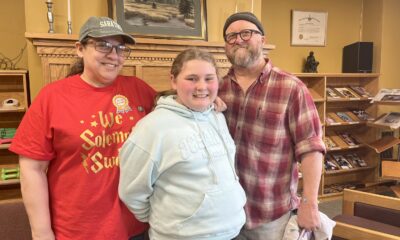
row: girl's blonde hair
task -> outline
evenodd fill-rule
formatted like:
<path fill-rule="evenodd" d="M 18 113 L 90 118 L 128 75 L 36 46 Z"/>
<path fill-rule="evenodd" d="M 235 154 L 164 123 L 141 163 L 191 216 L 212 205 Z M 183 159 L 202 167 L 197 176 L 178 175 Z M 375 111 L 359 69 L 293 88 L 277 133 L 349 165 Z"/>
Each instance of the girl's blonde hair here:
<path fill-rule="evenodd" d="M 176 78 L 180 73 L 185 63 L 192 60 L 200 60 L 205 61 L 209 63 L 215 68 L 217 76 L 218 76 L 218 71 L 217 67 L 216 62 L 212 54 L 206 51 L 196 48 L 189 48 L 185 50 L 178 54 L 173 63 L 170 71 L 171 75 L 175 77 Z M 158 93 L 156 97 L 155 102 L 156 103 L 158 99 L 162 96 L 174 95 L 176 94 L 176 90 L 175 90 L 169 89 L 171 90 L 162 91 Z"/>

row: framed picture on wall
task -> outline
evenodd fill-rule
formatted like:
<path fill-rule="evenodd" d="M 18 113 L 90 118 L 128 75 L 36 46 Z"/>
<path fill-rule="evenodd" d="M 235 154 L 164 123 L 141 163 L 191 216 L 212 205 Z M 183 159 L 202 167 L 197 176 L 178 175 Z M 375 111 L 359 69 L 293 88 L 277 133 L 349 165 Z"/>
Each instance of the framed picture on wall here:
<path fill-rule="evenodd" d="M 169 38 L 196 39 L 207 40 L 206 23 L 206 0 L 131 0 L 108 0 L 108 11 L 109 15 L 120 24 L 124 31 L 138 37 Z"/>
<path fill-rule="evenodd" d="M 318 12 L 304 11 L 292 10 L 291 45 L 298 46 L 326 46 L 327 24 L 328 12 Z"/>

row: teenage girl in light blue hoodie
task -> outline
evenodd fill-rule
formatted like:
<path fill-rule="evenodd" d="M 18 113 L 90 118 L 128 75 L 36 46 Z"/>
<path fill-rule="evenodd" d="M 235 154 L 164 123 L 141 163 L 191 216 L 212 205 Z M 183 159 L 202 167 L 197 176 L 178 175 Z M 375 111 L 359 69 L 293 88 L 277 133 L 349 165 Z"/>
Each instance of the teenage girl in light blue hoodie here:
<path fill-rule="evenodd" d="M 120 198 L 135 215 L 139 221 L 149 222 L 150 226 L 149 234 L 151 240 L 227 240 L 236 237 L 245 222 L 244 204 L 246 200 L 244 191 L 239 183 L 234 164 L 235 146 L 227 127 L 224 115 L 213 110 L 213 103 L 216 98 L 218 90 L 218 80 L 215 62 L 211 54 L 197 49 L 188 49 L 179 54 L 173 64 L 171 71 L 171 82 L 176 94 L 161 96 L 154 111 L 149 114 L 138 123 L 123 146 L 120 153 L 120 167 L 121 171 L 119 189 Z"/>

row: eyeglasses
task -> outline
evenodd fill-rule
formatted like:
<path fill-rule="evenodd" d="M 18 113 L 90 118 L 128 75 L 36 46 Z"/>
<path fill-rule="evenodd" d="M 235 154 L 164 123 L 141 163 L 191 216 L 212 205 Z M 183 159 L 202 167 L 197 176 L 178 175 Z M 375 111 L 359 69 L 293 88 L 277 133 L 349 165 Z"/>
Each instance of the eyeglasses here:
<path fill-rule="evenodd" d="M 125 57 L 127 57 L 130 55 L 131 49 L 128 47 L 124 45 L 114 45 L 108 42 L 104 41 L 89 41 L 88 44 L 93 44 L 96 51 L 104 53 L 111 53 L 114 48 L 115 48 L 117 55 Z"/>
<path fill-rule="evenodd" d="M 237 36 L 238 34 L 240 37 L 243 41 L 247 41 L 250 40 L 254 32 L 256 34 L 260 34 L 262 33 L 256 30 L 250 29 L 245 29 L 239 32 L 235 32 L 229 33 L 225 35 L 225 41 L 229 44 L 233 44 L 236 42 Z"/>

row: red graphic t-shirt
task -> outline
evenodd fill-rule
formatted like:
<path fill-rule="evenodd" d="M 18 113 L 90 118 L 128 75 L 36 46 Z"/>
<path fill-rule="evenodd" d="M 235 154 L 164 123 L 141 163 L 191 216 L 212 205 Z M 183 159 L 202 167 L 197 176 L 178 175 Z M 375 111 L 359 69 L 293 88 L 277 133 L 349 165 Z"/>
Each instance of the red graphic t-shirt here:
<path fill-rule="evenodd" d="M 121 201 L 118 196 L 119 166 L 118 152 L 120 148 L 139 119 L 145 116 L 152 109 L 155 91 L 144 82 L 134 77 L 119 76 L 112 85 L 102 88 L 96 88 L 83 81 L 78 74 L 48 85 L 42 90 L 26 113 L 13 140 L 10 150 L 20 155 L 39 160 L 50 160 L 48 171 L 49 195 L 52 226 L 58 240 L 67 239 L 126 239 L 130 236 L 143 232 L 147 228 L 146 224 L 138 222 Z"/>

